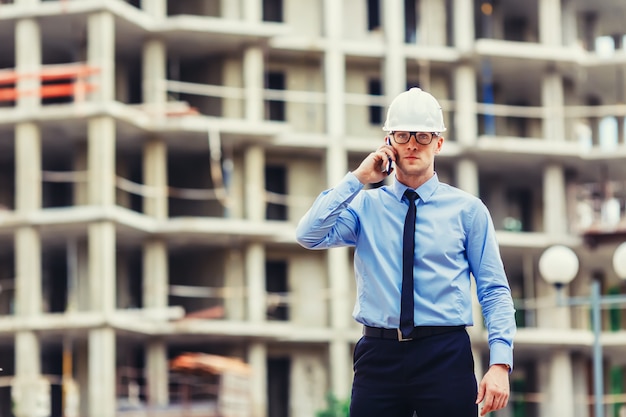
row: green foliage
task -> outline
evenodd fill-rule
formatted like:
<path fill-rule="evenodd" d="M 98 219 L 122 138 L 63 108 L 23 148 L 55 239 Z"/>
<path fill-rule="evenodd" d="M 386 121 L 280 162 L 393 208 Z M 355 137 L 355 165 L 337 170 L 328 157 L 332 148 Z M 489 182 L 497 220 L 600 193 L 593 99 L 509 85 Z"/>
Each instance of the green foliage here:
<path fill-rule="evenodd" d="M 336 398 L 334 394 L 330 393 L 327 396 L 327 408 L 324 410 L 316 412 L 316 417 L 349 417 L 350 399 L 348 399 L 341 401 Z"/>

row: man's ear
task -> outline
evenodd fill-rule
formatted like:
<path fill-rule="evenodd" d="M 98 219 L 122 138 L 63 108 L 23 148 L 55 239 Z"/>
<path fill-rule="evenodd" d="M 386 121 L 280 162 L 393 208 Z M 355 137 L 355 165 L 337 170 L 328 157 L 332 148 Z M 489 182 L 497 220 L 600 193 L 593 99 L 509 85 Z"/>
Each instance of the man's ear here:
<path fill-rule="evenodd" d="M 443 143 L 445 140 L 446 139 L 442 136 L 439 136 L 437 142 L 435 150 L 435 154 L 439 154 L 443 145 Z"/>

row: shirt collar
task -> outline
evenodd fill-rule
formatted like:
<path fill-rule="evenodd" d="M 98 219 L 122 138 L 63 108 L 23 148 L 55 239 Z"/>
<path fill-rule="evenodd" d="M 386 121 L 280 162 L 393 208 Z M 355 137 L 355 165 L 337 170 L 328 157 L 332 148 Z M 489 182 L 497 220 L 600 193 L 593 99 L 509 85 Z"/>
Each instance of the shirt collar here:
<path fill-rule="evenodd" d="M 438 176 L 435 172 L 434 175 L 427 181 L 415 190 L 419 196 L 422 201 L 427 202 L 432 195 L 433 195 L 439 184 Z M 398 181 L 396 176 L 393 181 L 391 186 L 392 192 L 400 202 L 402 199 L 403 195 L 406 190 L 411 188 Z"/>

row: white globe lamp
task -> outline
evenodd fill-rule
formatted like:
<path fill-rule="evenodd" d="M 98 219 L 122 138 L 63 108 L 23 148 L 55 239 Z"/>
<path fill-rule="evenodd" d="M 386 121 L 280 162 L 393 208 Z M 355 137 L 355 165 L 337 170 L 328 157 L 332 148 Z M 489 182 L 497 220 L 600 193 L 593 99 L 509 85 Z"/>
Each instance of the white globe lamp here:
<path fill-rule="evenodd" d="M 570 283 L 575 278 L 578 273 L 579 267 L 579 261 L 575 252 L 569 247 L 561 245 L 555 245 L 545 250 L 541 256 L 538 265 L 541 276 L 549 283 L 560 286 Z"/>
<path fill-rule="evenodd" d="M 619 245 L 614 253 L 613 258 L 613 266 L 614 270 L 619 278 L 626 280 L 626 242 L 624 242 Z"/>

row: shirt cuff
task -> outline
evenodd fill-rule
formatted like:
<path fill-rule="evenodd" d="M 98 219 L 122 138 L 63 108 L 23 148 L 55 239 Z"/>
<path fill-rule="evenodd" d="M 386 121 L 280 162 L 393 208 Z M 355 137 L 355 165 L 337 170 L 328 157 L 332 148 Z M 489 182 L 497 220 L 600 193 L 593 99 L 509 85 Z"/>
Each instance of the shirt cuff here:
<path fill-rule="evenodd" d="M 490 347 L 490 365 L 500 364 L 504 364 L 509 366 L 511 372 L 513 368 L 513 350 L 510 346 L 505 343 L 499 342 L 494 342 Z"/>

